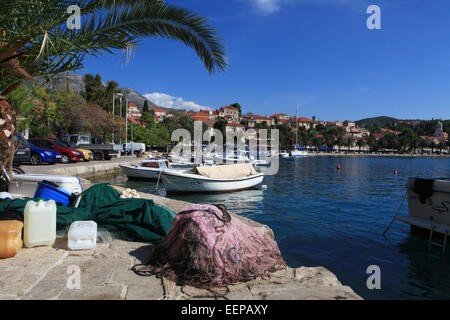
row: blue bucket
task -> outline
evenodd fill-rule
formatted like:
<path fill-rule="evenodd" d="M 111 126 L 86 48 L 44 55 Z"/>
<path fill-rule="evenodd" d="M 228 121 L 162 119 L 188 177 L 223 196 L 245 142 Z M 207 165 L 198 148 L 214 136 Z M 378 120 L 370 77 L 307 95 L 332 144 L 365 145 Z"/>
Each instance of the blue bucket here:
<path fill-rule="evenodd" d="M 38 187 L 35 193 L 34 198 L 42 198 L 48 201 L 49 200 L 54 200 L 55 202 L 63 204 L 64 206 L 68 206 L 69 205 L 71 201 L 70 200 L 71 194 L 65 190 L 60 188 L 57 188 L 46 183 L 42 182 L 38 182 Z"/>

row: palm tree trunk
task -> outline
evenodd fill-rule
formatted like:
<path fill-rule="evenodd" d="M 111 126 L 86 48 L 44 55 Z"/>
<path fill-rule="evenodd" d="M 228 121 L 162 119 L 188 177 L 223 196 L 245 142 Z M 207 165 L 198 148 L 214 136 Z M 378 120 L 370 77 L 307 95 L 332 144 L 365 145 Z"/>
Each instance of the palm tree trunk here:
<path fill-rule="evenodd" d="M 14 110 L 10 105 L 4 98 L 3 96 L 0 96 L 0 107 L 1 105 L 0 114 L 0 171 L 4 168 L 8 173 L 11 178 L 12 176 L 12 171 L 14 154 L 16 150 L 14 141 L 16 132 L 17 125 L 16 114 Z"/>

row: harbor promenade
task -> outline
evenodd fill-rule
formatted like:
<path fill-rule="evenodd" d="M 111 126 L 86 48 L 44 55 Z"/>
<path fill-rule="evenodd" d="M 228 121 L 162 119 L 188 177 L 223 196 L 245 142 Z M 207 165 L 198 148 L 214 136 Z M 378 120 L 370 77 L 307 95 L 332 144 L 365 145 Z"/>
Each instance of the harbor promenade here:
<path fill-rule="evenodd" d="M 136 165 L 145 158 L 138 158 L 134 156 L 126 156 L 105 161 L 105 160 L 72 163 L 64 164 L 60 163 L 52 165 L 45 164 L 34 166 L 36 165 L 23 165 L 19 167 L 27 173 L 61 175 L 67 175 L 85 177 L 101 174 L 112 174 L 121 170 L 119 166 L 120 164 L 127 165 Z"/>

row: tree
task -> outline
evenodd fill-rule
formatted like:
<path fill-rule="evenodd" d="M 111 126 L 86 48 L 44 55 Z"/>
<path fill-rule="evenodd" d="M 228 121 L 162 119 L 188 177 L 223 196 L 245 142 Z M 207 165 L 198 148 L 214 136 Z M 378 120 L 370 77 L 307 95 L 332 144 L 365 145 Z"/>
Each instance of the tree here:
<path fill-rule="evenodd" d="M 230 105 L 233 107 L 236 107 L 237 108 L 239 113 L 239 117 L 242 117 L 242 108 L 240 104 L 238 103 L 234 103 Z"/>
<path fill-rule="evenodd" d="M 86 55 L 98 55 L 118 49 L 123 50 L 127 62 L 131 51 L 145 38 L 157 36 L 177 40 L 194 49 L 210 74 L 216 70 L 224 71 L 227 66 L 227 62 L 224 45 L 214 29 L 206 19 L 189 10 L 170 5 L 161 0 L 137 0 L 133 1 L 123 0 L 75 0 L 63 5 L 60 0 L 24 0 L 19 3 L 15 1 L 2 1 L 2 9 L 0 13 L 0 116 L 4 121 L 0 128 L 0 162 L 12 172 L 12 160 L 15 149 L 14 136 L 17 127 L 16 114 L 4 97 L 18 88 L 24 79 L 31 80 L 33 76 L 41 75 L 50 76 L 59 73 L 78 70 L 83 67 L 83 60 Z M 73 13 L 67 11 L 69 5 L 76 5 L 80 8 L 82 24 L 80 30 L 72 30 L 67 27 L 67 22 Z"/>
<path fill-rule="evenodd" d="M 366 144 L 366 140 L 362 139 L 358 139 L 356 143 L 359 148 L 359 153 L 361 153 L 362 146 L 363 147 L 365 147 L 367 143 Z"/>
<path fill-rule="evenodd" d="M 223 119 L 219 118 L 214 122 L 213 128 L 220 130 L 224 138 L 226 135 L 226 127 L 227 121 Z"/>
<path fill-rule="evenodd" d="M 376 138 L 372 135 L 370 135 L 367 139 L 367 144 L 369 147 L 369 152 L 373 152 L 374 148 L 375 147 L 377 143 Z"/>
<path fill-rule="evenodd" d="M 149 113 L 149 108 L 147 99 L 146 101 L 145 99 L 143 109 L 143 113 L 147 113 L 145 112 Z"/>
<path fill-rule="evenodd" d="M 10 103 L 16 113 L 20 115 L 18 118 L 18 131 L 22 132 L 29 128 L 33 120 L 33 100 L 31 96 L 31 90 L 23 84 L 20 86 L 6 97 L 6 98 Z"/>

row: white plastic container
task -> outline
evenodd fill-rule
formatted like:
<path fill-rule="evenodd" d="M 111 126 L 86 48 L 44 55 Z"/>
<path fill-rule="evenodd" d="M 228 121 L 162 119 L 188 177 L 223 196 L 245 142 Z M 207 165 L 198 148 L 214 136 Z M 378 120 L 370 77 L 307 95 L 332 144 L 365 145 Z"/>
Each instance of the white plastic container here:
<path fill-rule="evenodd" d="M 56 204 L 54 200 L 44 201 L 41 200 L 37 202 L 31 200 L 28 201 L 24 210 L 24 245 L 29 248 L 39 246 L 49 246 L 53 245 L 56 239 Z"/>
<path fill-rule="evenodd" d="M 76 221 L 71 224 L 69 229 L 68 236 L 68 248 L 72 250 L 88 250 L 93 248 L 96 246 L 97 236 L 97 226 L 96 222 L 92 221 Z"/>

